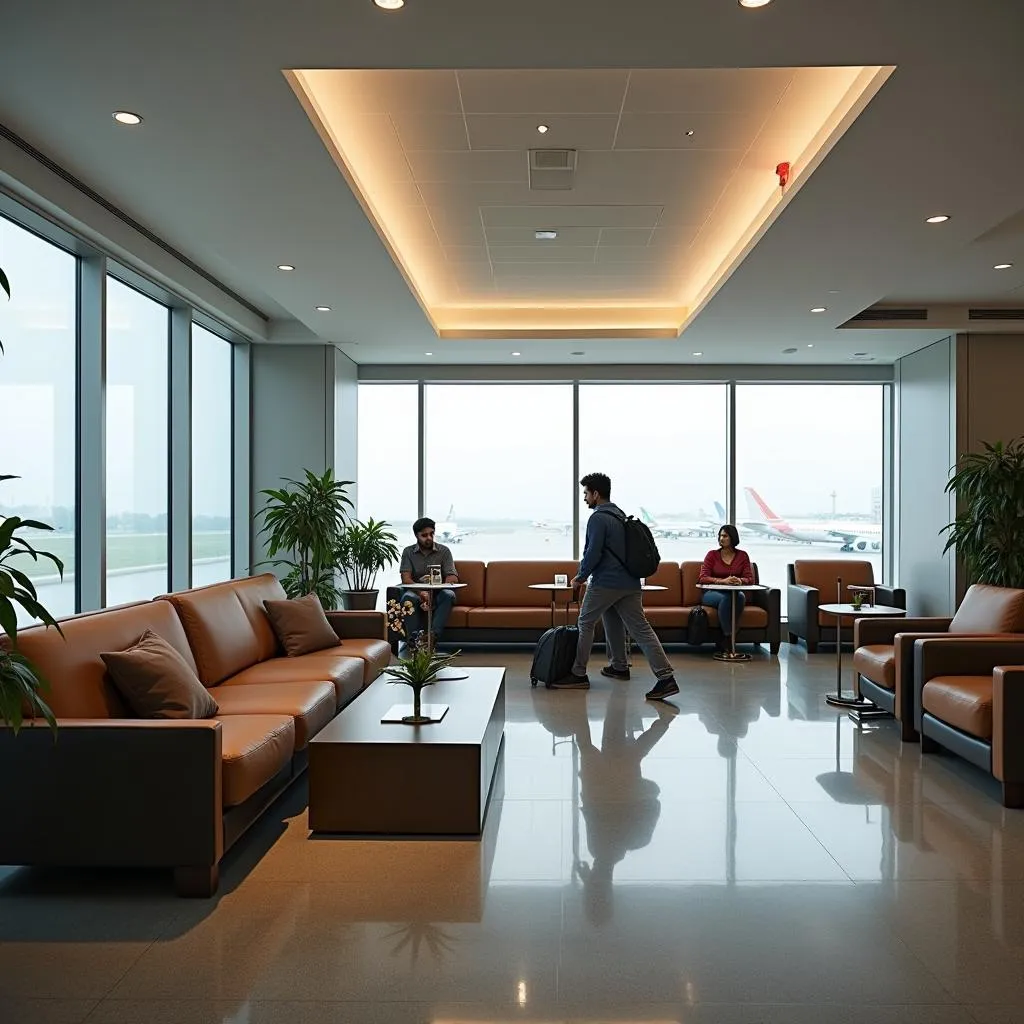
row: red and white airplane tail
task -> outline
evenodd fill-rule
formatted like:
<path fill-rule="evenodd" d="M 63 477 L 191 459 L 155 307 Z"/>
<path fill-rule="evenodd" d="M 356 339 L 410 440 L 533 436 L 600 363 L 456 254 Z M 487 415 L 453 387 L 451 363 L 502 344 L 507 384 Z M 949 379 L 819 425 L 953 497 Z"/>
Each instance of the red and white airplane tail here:
<path fill-rule="evenodd" d="M 793 527 L 784 519 L 775 514 L 755 489 L 751 487 L 745 487 L 744 490 L 750 515 L 756 519 L 760 519 L 773 529 L 783 534 L 789 534 L 793 532 Z"/>

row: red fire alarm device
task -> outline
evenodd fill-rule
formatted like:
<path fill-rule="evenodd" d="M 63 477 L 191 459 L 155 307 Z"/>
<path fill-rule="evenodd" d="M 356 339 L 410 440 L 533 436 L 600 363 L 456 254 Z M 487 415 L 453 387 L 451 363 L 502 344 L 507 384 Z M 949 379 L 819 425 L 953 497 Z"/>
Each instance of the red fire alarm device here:
<path fill-rule="evenodd" d="M 789 161 L 779 163 L 776 168 L 776 173 L 779 179 L 780 188 L 785 188 L 789 181 L 791 166 Z"/>

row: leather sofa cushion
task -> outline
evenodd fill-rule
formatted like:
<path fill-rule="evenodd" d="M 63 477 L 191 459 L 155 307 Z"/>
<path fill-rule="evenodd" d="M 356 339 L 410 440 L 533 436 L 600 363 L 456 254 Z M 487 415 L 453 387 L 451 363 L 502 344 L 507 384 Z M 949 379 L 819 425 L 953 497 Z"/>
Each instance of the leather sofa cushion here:
<path fill-rule="evenodd" d="M 218 712 L 218 704 L 199 680 L 194 669 L 172 646 L 151 630 L 146 630 L 136 644 L 122 651 L 100 653 L 115 685 L 134 715 L 140 718 L 197 720 L 215 717 Z"/>
<path fill-rule="evenodd" d="M 460 582 L 467 585 L 455 591 L 457 605 L 472 607 L 483 605 L 485 598 L 485 563 L 481 561 L 473 561 L 456 559 L 456 569 Z"/>
<path fill-rule="evenodd" d="M 688 608 L 702 604 L 703 591 L 699 589 L 699 579 L 703 561 L 684 561 L 681 565 L 682 605 Z"/>
<path fill-rule="evenodd" d="M 459 607 L 458 605 L 450 611 L 448 622 L 448 627 L 453 628 L 465 628 L 467 624 L 467 620 L 469 607 Z"/>
<path fill-rule="evenodd" d="M 854 652 L 853 665 L 855 671 L 869 680 L 891 691 L 895 691 L 896 679 L 896 669 L 895 648 L 891 645 L 868 645 L 860 647 Z"/>
<path fill-rule="evenodd" d="M 768 614 L 765 609 L 755 606 L 746 606 L 739 618 L 739 628 L 746 628 L 759 629 L 767 628 L 768 622 Z M 718 610 L 712 606 L 703 605 L 708 617 L 709 627 L 713 629 L 720 627 Z M 690 609 L 685 608 L 686 615 L 683 620 L 684 627 L 689 615 Z"/>
<path fill-rule="evenodd" d="M 229 687 L 268 684 L 329 681 L 334 684 L 336 695 L 336 708 L 340 709 L 362 690 L 365 667 L 363 659 L 354 655 L 331 652 L 321 652 L 292 658 L 277 658 L 259 663 L 224 681 L 215 691 L 219 694 Z"/>
<path fill-rule="evenodd" d="M 363 686 L 367 685 L 378 677 L 385 668 L 390 664 L 391 656 L 391 647 L 385 639 L 351 638 L 343 641 L 341 651 L 349 657 L 362 659 L 364 664 L 363 679 Z"/>
<path fill-rule="evenodd" d="M 948 633 L 985 633 L 1024 632 L 1024 590 L 980 584 L 974 584 L 967 591 L 949 627 Z"/>
<path fill-rule="evenodd" d="M 551 626 L 550 606 L 543 608 L 527 608 L 515 606 L 475 608 L 469 610 L 468 617 L 469 628 L 491 628 L 545 629 Z M 555 625 L 564 624 L 563 611 L 556 611 Z"/>
<path fill-rule="evenodd" d="M 659 566 L 657 572 L 646 580 L 648 584 L 668 587 L 666 591 L 648 591 L 643 593 L 644 608 L 671 607 L 680 607 L 682 603 L 682 578 L 679 563 L 662 561 Z"/>
<path fill-rule="evenodd" d="M 690 609 L 679 605 L 668 607 L 645 607 L 645 616 L 652 625 L 657 628 L 673 628 L 680 629 L 685 628 Z"/>
<path fill-rule="evenodd" d="M 300 598 L 288 600 L 268 600 L 263 603 L 272 627 L 288 658 L 314 653 L 338 646 L 341 641 L 328 621 L 318 596 L 313 592 Z"/>
<path fill-rule="evenodd" d="M 222 732 L 222 800 L 225 808 L 239 805 L 268 782 L 291 761 L 295 748 L 295 727 L 293 718 L 287 715 L 267 715 L 226 716 L 218 719 Z"/>
<path fill-rule="evenodd" d="M 333 719 L 337 710 L 335 688 L 332 682 L 290 682 L 224 686 L 216 688 L 220 716 L 251 715 L 285 715 L 293 718 L 295 729 L 295 749 L 303 749 L 311 738 Z"/>
<path fill-rule="evenodd" d="M 131 718 L 126 704 L 116 689 L 100 654 L 104 652 L 124 650 L 136 643 L 148 628 L 159 635 L 177 651 L 194 672 L 196 667 L 182 624 L 169 603 L 148 601 L 80 615 L 61 620 L 62 636 L 53 628 L 35 626 L 18 631 L 19 649 L 38 669 L 51 686 L 45 698 L 58 718 Z"/>
<path fill-rule="evenodd" d="M 992 738 L 992 708 L 993 694 L 992 675 L 962 675 L 933 677 L 922 687 L 922 708 L 934 717 L 951 726 L 976 737 L 990 742 Z"/>
<path fill-rule="evenodd" d="M 550 608 L 550 595 L 547 591 L 529 590 L 529 584 L 553 582 L 555 574 L 565 574 L 572 580 L 578 568 L 578 562 L 570 560 L 536 560 L 532 561 L 497 561 L 488 563 L 486 570 L 485 597 L 484 604 L 489 608 Z"/>

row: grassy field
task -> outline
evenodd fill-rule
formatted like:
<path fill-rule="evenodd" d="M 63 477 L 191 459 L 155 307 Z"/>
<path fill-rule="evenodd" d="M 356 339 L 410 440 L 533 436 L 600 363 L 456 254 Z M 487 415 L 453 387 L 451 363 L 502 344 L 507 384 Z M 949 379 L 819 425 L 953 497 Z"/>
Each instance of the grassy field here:
<path fill-rule="evenodd" d="M 107 537 L 107 569 L 112 570 L 167 564 L 167 538 L 165 534 L 112 534 Z M 39 533 L 25 538 L 38 549 L 50 551 L 64 562 L 66 574 L 74 572 L 75 563 L 74 538 L 70 536 Z M 230 532 L 197 533 L 193 535 L 193 559 L 230 557 Z M 54 568 L 49 561 L 34 562 L 29 556 L 16 559 L 14 565 L 32 578 L 54 575 Z"/>

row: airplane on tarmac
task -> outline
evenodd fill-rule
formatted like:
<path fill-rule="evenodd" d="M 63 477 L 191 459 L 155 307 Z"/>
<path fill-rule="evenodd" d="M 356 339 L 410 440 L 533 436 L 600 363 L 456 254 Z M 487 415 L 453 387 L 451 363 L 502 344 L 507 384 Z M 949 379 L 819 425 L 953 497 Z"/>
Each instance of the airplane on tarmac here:
<path fill-rule="evenodd" d="M 469 530 L 460 530 L 454 518 L 454 505 L 451 505 L 448 511 L 446 521 L 437 523 L 435 527 L 435 539 L 440 542 L 448 544 L 461 542 L 465 538 L 472 535 L 475 531 Z"/>
<path fill-rule="evenodd" d="M 702 518 L 698 520 L 689 520 L 667 519 L 656 520 L 646 508 L 640 505 L 641 519 L 648 526 L 655 537 L 666 539 L 677 539 L 685 537 L 702 537 L 711 536 L 715 534 L 720 524 L 707 518 Z M 724 513 L 716 501 L 716 508 L 724 521 Z M 706 516 L 702 508 L 699 513 L 702 517 Z"/>
<path fill-rule="evenodd" d="M 762 530 L 793 542 L 810 544 L 839 543 L 841 551 L 882 551 L 882 526 L 878 523 L 851 521 L 802 520 L 790 522 L 776 515 L 754 488 L 744 487 L 750 516 L 754 517 L 754 522 L 742 525 L 755 530 L 759 524 Z"/>
<path fill-rule="evenodd" d="M 572 524 L 568 522 L 548 519 L 542 519 L 531 522 L 531 528 L 547 532 L 556 532 L 564 534 L 569 534 L 572 530 Z"/>

